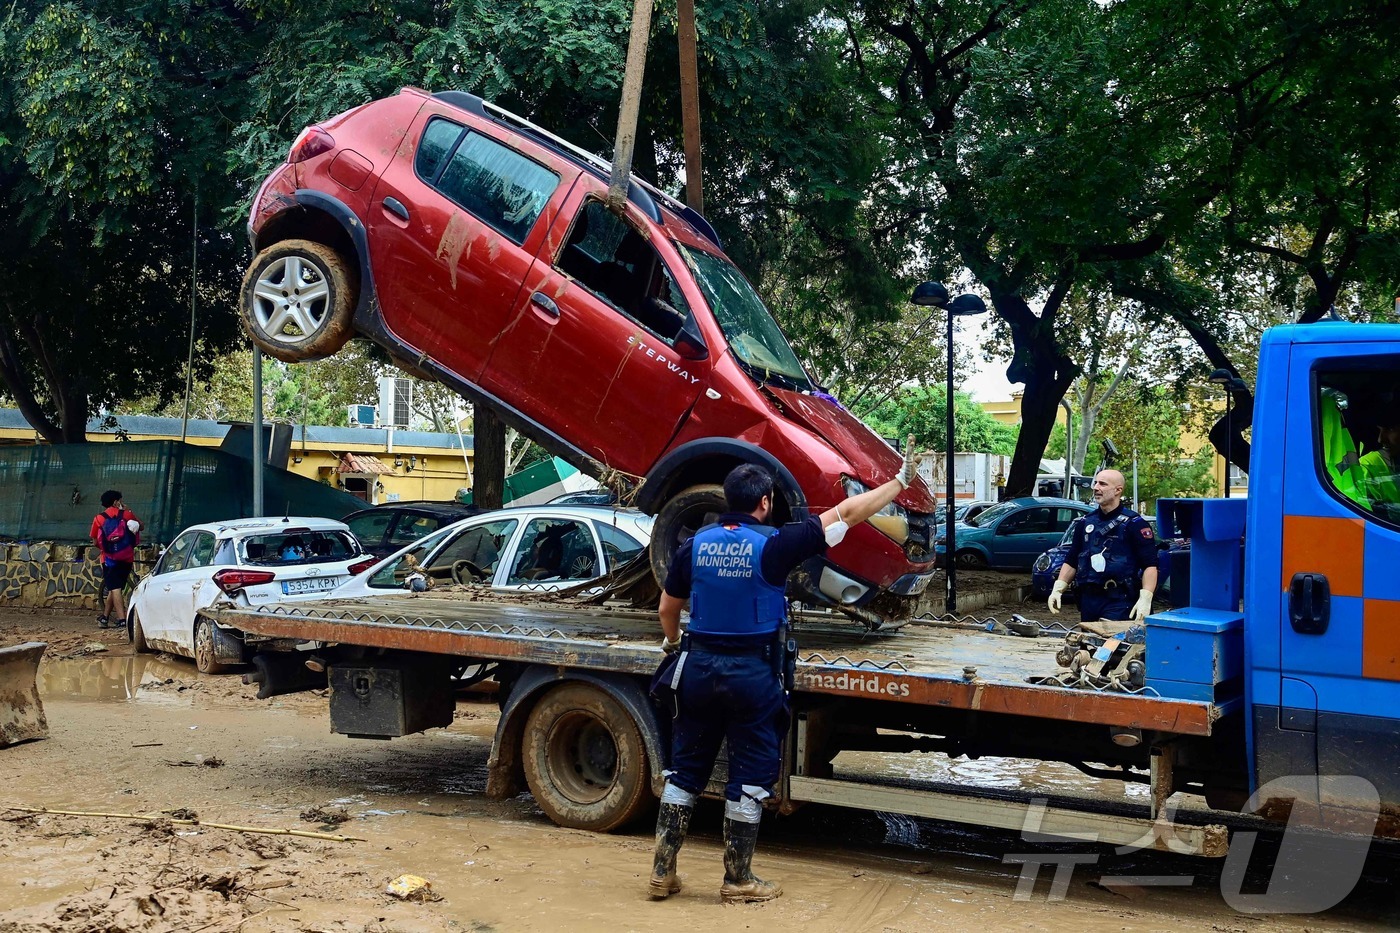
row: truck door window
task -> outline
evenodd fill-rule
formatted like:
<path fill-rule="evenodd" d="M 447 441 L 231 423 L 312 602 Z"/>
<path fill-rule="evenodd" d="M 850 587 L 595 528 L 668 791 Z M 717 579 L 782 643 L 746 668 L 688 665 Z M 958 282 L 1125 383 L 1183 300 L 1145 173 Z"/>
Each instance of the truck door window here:
<path fill-rule="evenodd" d="M 414 168 L 422 179 L 487 225 L 519 244 L 523 243 L 560 181 L 555 173 L 520 154 L 486 137 L 443 119 L 431 120 L 421 137 Z"/>
<path fill-rule="evenodd" d="M 581 208 L 565 245 L 558 255 L 556 267 L 623 314 L 668 343 L 673 342 L 689 314 L 689 308 L 673 275 L 644 235 L 621 218 L 609 211 L 601 201 L 588 198 Z"/>
<path fill-rule="evenodd" d="M 1319 479 L 1336 497 L 1361 515 L 1400 527 L 1400 357 L 1381 357 L 1353 360 L 1349 369 L 1338 366 L 1314 374 L 1314 442 Z"/>

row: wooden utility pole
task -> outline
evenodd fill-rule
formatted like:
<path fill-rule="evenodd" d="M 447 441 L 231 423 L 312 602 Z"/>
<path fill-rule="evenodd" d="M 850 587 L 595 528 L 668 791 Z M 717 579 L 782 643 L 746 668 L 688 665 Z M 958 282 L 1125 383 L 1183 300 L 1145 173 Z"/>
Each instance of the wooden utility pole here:
<path fill-rule="evenodd" d="M 629 42 L 607 203 L 609 209 L 619 214 L 624 211 L 630 182 L 631 168 L 635 146 L 640 103 L 654 0 L 635 0 Z"/>
<path fill-rule="evenodd" d="M 697 60 L 697 36 L 694 0 L 678 0 L 678 36 L 681 96 L 686 174 L 686 202 L 695 212 L 703 214 L 702 169 Z"/>

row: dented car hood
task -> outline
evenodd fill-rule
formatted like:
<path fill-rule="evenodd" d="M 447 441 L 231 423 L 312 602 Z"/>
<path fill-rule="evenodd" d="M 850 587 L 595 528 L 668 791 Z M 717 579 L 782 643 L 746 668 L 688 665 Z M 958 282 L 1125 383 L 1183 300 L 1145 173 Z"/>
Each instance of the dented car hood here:
<path fill-rule="evenodd" d="M 771 386 L 763 386 L 762 390 L 788 418 L 820 436 L 849 462 L 856 479 L 873 487 L 895 477 L 902 467 L 902 457 L 870 428 L 843 407 L 825 398 Z M 917 478 L 896 500 L 906 508 L 919 512 L 934 512 L 936 501 L 922 480 Z"/>

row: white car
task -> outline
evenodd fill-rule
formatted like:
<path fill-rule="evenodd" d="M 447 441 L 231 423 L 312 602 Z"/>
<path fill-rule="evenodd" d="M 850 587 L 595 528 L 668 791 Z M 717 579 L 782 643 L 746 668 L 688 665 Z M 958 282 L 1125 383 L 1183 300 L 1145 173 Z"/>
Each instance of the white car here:
<path fill-rule="evenodd" d="M 248 605 L 319 598 L 372 565 L 375 559 L 367 554 L 344 523 L 324 518 L 287 517 L 243 519 L 195 525 L 183 531 L 163 552 L 154 569 L 136 585 L 127 614 L 132 641 L 137 650 L 161 650 L 193 658 L 200 672 L 217 673 L 242 660 L 242 641 L 233 631 L 216 625 L 200 612 L 220 597 L 231 596 Z"/>
<path fill-rule="evenodd" d="M 337 599 L 413 592 L 415 574 L 437 583 L 489 586 L 494 591 L 556 590 L 592 580 L 626 563 L 642 551 L 650 541 L 653 518 L 638 511 L 608 507 L 542 506 L 506 508 L 473 516 L 442 528 L 377 563 L 328 595 Z"/>

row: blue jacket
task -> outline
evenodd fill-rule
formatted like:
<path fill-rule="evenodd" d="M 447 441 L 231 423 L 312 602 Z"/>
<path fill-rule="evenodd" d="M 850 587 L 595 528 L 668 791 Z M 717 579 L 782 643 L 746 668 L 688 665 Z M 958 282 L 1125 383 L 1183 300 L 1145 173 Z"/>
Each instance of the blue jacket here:
<path fill-rule="evenodd" d="M 1134 586 L 1139 583 L 1142 571 L 1156 562 L 1155 536 L 1147 522 L 1133 510 L 1120 506 L 1110 519 L 1100 509 L 1080 518 L 1066 560 L 1072 561 L 1076 569 L 1076 577 L 1081 584 L 1100 585 L 1111 581 L 1120 586 Z M 1104 555 L 1105 566 L 1102 571 L 1095 570 L 1091 562 L 1094 554 Z"/>
<path fill-rule="evenodd" d="M 783 588 L 766 582 L 761 571 L 763 551 L 778 529 L 769 526 L 750 524 L 713 524 L 704 527 L 693 537 L 691 553 L 692 562 L 690 632 L 702 636 L 749 636 L 775 634 L 786 620 L 786 602 Z"/>

